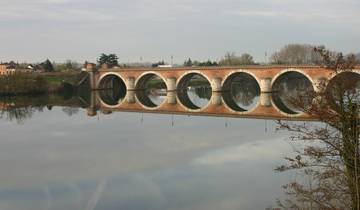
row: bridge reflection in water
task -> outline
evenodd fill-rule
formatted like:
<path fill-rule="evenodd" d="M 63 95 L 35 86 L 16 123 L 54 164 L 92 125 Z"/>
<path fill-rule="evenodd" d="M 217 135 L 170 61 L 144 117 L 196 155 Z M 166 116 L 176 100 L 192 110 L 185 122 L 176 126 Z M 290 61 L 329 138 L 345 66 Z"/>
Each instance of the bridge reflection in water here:
<path fill-rule="evenodd" d="M 295 72 L 285 74 L 276 81 L 273 86 L 275 91 L 268 93 L 262 93 L 256 80 L 247 74 L 240 73 L 234 75 L 225 82 L 223 91 L 217 92 L 213 92 L 210 84 L 207 79 L 200 75 L 195 73 L 183 78 L 180 84 L 183 84 L 175 91 L 168 91 L 165 83 L 158 75 L 150 75 L 142 81 L 139 81 L 136 90 L 126 90 L 125 86 L 121 80 L 113 79 L 104 80 L 106 83 L 101 91 L 93 91 L 91 95 L 91 103 L 88 109 L 88 116 L 95 116 L 98 110 L 106 114 L 113 112 L 145 112 L 167 114 L 194 115 L 253 118 L 274 119 L 311 120 L 316 119 L 313 117 L 301 112 L 292 104 L 290 99 L 298 97 L 310 91 L 313 91 L 313 87 L 310 81 L 302 75 Z M 310 103 L 313 98 L 309 98 Z"/>

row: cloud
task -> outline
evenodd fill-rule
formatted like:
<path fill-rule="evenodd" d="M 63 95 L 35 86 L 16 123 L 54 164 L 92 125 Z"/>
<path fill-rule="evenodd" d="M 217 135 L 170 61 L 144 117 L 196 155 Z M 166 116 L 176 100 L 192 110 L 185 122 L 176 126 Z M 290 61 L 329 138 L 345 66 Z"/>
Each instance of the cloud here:
<path fill-rule="evenodd" d="M 2 0 L 0 17 L 9 21 L 20 18 L 25 21 L 38 20 L 76 21 L 79 20 L 85 22 L 115 20 L 125 19 L 128 21 L 144 18 L 149 18 L 155 20 L 174 18 L 181 19 L 186 15 L 192 17 L 202 17 L 212 19 L 219 19 L 219 21 L 229 15 L 263 18 L 271 17 L 297 19 L 305 19 L 309 21 L 313 21 L 319 19 L 335 19 L 339 18 L 351 21 L 355 20 L 359 18 L 358 8 L 360 7 L 356 1 L 348 1 L 342 2 L 334 0 L 328 1 L 321 0 L 309 1 L 300 1 L 296 0 L 290 1 L 275 0 L 267 1 L 262 0 L 250 1 L 241 1 L 227 0 L 221 1 L 215 0 L 211 1 L 197 0 L 190 1 L 168 0 L 159 0 L 155 1 L 143 0 L 130 1 L 126 0 L 116 2 L 107 0 L 101 2 L 90 0 L 91 1 L 77 0 L 72 1 L 64 0 L 42 0 L 30 1 L 18 0 L 12 1 Z"/>
<path fill-rule="evenodd" d="M 100 180 L 97 184 L 96 190 L 95 191 L 88 202 L 86 207 L 85 210 L 94 210 L 106 187 L 106 185 L 107 181 L 105 177 L 104 179 Z"/>
<path fill-rule="evenodd" d="M 360 36 L 360 29 L 354 26 L 360 23 L 360 3 L 356 0 L 305 0 L 192 0 L 124 0 L 118 1 L 106 0 L 102 1 L 88 0 L 0 0 L 0 22 L 4 31 L 12 31 L 11 35 L 0 34 L 6 54 L 2 59 L 9 59 L 18 60 L 27 59 L 41 61 L 48 53 L 57 60 L 65 60 L 69 58 L 85 60 L 95 60 L 97 55 L 105 51 L 111 51 L 120 54 L 124 60 L 135 61 L 141 56 L 150 60 L 163 59 L 165 55 L 174 54 L 176 62 L 180 62 L 189 57 L 196 59 L 218 59 L 227 51 L 250 52 L 257 60 L 262 59 L 265 51 L 274 51 L 281 47 L 289 42 L 324 44 L 338 51 L 357 51 L 360 46 L 357 41 L 356 37 Z M 70 38 L 72 42 L 73 50 L 69 50 L 66 45 Z M 33 50 L 44 46 L 37 53 Z M 57 51 L 51 49 L 52 44 Z M 338 30 L 342 33 L 335 35 Z M 21 43 L 16 46 L 12 43 Z"/>
<path fill-rule="evenodd" d="M 250 162 L 259 161 L 271 161 L 273 162 L 279 160 L 286 153 L 291 152 L 291 147 L 284 142 L 284 138 L 279 138 L 277 139 L 270 139 L 243 144 L 238 146 L 234 146 L 215 151 L 208 153 L 203 156 L 196 159 L 193 162 L 194 165 L 221 165 L 229 163 L 238 162 L 242 162 L 244 163 L 250 161 Z"/>

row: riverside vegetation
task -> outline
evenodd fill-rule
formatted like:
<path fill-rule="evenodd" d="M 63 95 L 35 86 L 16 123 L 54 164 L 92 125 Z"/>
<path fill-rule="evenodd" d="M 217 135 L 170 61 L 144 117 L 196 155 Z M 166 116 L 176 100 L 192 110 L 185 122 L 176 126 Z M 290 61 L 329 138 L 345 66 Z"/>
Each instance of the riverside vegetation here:
<path fill-rule="evenodd" d="M 32 95 L 39 94 L 57 93 L 65 91 L 72 91 L 76 90 L 78 85 L 79 81 L 86 76 L 84 72 L 65 72 L 67 73 L 59 72 L 52 73 L 43 73 L 39 74 L 27 73 L 18 73 L 9 75 L 1 76 L 0 79 L 0 96 Z"/>

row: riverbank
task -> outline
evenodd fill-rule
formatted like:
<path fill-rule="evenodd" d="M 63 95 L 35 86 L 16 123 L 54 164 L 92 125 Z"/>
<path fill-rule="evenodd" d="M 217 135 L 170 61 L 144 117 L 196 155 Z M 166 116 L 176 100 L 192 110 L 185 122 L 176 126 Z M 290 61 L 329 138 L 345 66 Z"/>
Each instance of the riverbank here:
<path fill-rule="evenodd" d="M 25 73 L 8 75 L 0 77 L 0 96 L 6 96 L 29 95 L 47 94 L 54 93 L 58 93 L 66 91 L 74 91 L 78 86 L 79 81 L 86 76 L 83 72 L 56 72 L 52 73 Z"/>

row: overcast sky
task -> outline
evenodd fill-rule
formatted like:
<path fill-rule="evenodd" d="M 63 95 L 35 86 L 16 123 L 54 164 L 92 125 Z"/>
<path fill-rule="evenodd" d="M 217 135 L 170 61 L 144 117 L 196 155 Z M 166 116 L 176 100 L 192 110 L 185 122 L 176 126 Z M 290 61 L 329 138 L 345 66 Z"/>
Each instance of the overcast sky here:
<path fill-rule="evenodd" d="M 181 62 L 189 57 L 200 60 L 211 59 L 219 59 L 228 51 L 233 51 L 239 54 L 247 52 L 253 55 L 257 61 L 263 61 L 265 52 L 271 53 L 288 43 L 298 43 L 323 44 L 331 49 L 346 52 L 360 52 L 360 0 L 354 0 L 173 0 L 30 0 L 0 0 L 0 61 L 14 60 L 19 61 L 42 61 L 47 58 L 56 61 L 71 59 L 82 62 L 86 60 L 95 61 L 100 53 L 116 53 L 119 57 L 121 62 L 137 62 L 142 57 L 144 61 L 156 61 L 162 59 L 169 62 L 172 54 L 175 62 Z"/>

